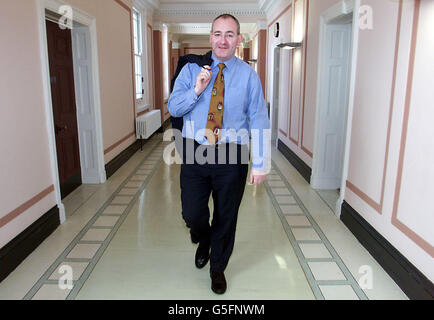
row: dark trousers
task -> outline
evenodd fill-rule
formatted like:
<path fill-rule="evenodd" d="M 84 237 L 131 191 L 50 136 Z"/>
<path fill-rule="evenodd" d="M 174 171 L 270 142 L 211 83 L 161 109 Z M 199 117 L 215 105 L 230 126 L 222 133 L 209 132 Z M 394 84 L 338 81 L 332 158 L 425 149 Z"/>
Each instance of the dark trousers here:
<path fill-rule="evenodd" d="M 222 164 L 217 151 L 215 164 L 199 164 L 195 161 L 191 164 L 182 163 L 180 176 L 181 188 L 182 214 L 185 221 L 190 230 L 192 237 L 200 241 L 201 245 L 211 245 L 210 261 L 211 270 L 217 272 L 224 272 L 233 251 L 238 213 L 245 187 L 248 170 L 248 164 L 242 162 L 240 156 L 237 164 Z M 214 208 L 212 220 L 210 225 L 210 211 L 208 205 L 211 194 L 213 198 Z M 241 146 L 236 146 L 240 154 L 246 150 Z M 228 145 L 221 147 L 230 149 Z M 195 143 L 195 150 L 199 147 Z"/>

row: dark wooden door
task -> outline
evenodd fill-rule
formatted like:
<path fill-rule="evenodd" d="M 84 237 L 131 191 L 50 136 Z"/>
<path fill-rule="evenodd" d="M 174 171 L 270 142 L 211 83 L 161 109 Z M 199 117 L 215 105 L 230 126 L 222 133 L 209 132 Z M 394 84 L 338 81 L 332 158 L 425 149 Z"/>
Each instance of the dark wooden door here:
<path fill-rule="evenodd" d="M 58 164 L 62 198 L 71 192 L 82 183 L 81 174 L 76 106 L 73 65 L 71 30 L 69 29 L 62 30 L 57 23 L 47 21 L 47 35 L 52 101 L 54 120 Z"/>

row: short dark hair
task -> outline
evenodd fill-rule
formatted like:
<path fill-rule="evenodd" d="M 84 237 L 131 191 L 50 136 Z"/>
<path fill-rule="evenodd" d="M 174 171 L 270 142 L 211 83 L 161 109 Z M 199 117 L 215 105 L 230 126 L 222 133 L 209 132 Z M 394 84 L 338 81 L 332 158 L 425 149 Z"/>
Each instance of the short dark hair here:
<path fill-rule="evenodd" d="M 233 15 L 226 13 L 224 14 L 222 14 L 215 18 L 212 23 L 212 27 L 211 32 L 213 31 L 213 28 L 215 21 L 221 18 L 227 19 L 230 18 L 234 20 L 236 22 L 237 26 L 237 34 L 240 34 L 240 24 L 237 18 L 236 19 Z"/>

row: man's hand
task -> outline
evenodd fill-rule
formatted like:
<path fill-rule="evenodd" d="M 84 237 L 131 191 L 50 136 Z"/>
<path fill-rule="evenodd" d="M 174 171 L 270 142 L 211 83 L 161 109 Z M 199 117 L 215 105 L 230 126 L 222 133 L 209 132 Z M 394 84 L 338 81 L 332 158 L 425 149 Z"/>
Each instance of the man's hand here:
<path fill-rule="evenodd" d="M 254 169 L 251 169 L 250 182 L 250 184 L 254 185 L 258 185 L 262 184 L 265 180 L 267 176 L 266 172 Z"/>
<path fill-rule="evenodd" d="M 212 74 L 211 67 L 207 65 L 205 66 L 204 66 L 199 74 L 196 79 L 196 83 L 194 89 L 196 96 L 198 96 L 205 90 L 209 83 L 211 79 Z"/>

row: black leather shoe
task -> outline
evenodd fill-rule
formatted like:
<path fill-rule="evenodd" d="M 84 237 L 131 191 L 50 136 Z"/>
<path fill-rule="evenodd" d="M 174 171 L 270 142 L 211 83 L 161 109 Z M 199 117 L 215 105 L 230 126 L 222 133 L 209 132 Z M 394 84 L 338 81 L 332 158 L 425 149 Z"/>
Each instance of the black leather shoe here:
<path fill-rule="evenodd" d="M 223 272 L 216 272 L 210 271 L 210 275 L 212 282 L 211 287 L 213 292 L 217 294 L 222 294 L 226 292 L 227 286 L 226 280 Z"/>
<path fill-rule="evenodd" d="M 209 260 L 210 256 L 209 249 L 210 251 L 209 245 L 202 245 L 200 243 L 196 251 L 195 258 L 195 263 L 196 267 L 200 269 L 204 267 L 207 263 Z"/>

